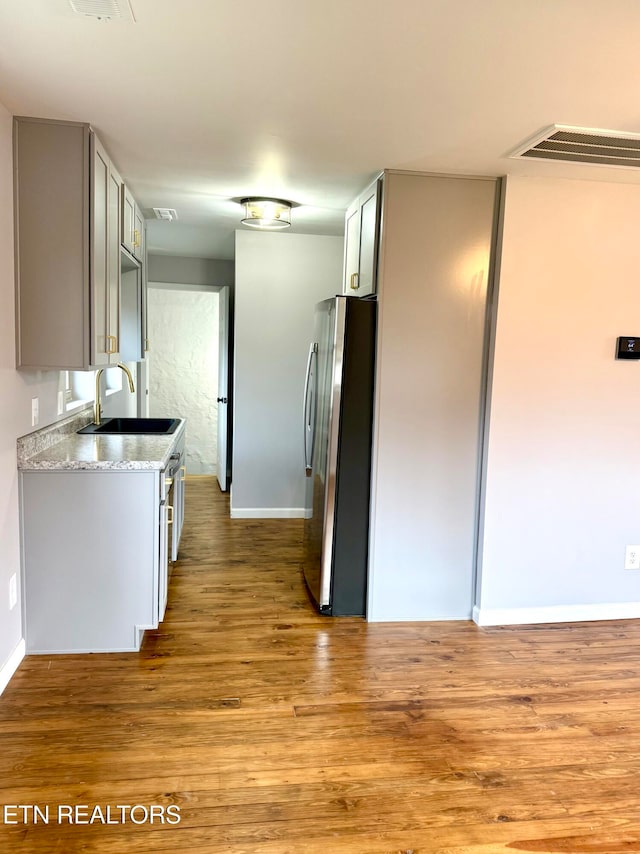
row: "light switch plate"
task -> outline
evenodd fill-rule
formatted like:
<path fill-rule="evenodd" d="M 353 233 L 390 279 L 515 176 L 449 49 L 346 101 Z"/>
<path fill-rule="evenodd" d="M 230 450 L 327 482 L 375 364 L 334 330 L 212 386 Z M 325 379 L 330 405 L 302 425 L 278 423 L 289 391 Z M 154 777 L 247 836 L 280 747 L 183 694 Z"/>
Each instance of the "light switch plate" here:
<path fill-rule="evenodd" d="M 31 419 L 31 426 L 38 426 L 39 420 L 39 397 L 34 397 L 36 398 L 32 398 Z"/>

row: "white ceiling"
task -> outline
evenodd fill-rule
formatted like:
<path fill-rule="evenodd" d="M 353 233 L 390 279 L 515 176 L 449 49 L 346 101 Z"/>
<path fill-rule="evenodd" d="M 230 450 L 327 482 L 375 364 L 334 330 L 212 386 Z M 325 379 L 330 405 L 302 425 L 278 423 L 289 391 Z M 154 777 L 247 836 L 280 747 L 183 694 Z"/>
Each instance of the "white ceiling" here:
<path fill-rule="evenodd" d="M 255 193 L 288 198 L 300 204 L 293 212 L 295 231 L 340 235 L 345 208 L 374 174 L 384 168 L 492 175 L 515 173 L 640 182 L 640 170 L 509 160 L 505 155 L 528 137 L 552 123 L 640 132 L 640 75 L 638 71 L 640 4 L 635 0 L 405 0 L 130 0 L 137 23 L 107 23 L 72 16 L 67 0 L 0 0 L 0 100 L 12 113 L 91 122 L 141 205 L 176 208 L 179 223 L 150 223 L 149 240 L 151 250 L 219 258 L 233 258 L 233 236 L 242 211 L 234 199 Z"/>

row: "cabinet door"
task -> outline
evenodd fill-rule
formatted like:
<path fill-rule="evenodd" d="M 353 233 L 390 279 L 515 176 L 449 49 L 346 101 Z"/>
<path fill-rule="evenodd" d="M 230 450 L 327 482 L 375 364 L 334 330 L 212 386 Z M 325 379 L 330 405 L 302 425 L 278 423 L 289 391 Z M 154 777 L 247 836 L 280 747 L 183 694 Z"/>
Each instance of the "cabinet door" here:
<path fill-rule="evenodd" d="M 134 209 L 132 251 L 135 257 L 143 261 L 144 243 L 144 219 L 138 206 L 135 204 Z"/>
<path fill-rule="evenodd" d="M 157 626 L 158 608 L 157 578 L 160 489 L 158 471 L 67 471 L 25 472 L 21 474 L 21 528 L 25 590 L 25 620 L 27 644 L 30 652 L 102 652 L 132 650 L 138 647 L 142 628 Z"/>
<path fill-rule="evenodd" d="M 169 527 L 170 509 L 165 498 L 160 504 L 160 513 L 159 524 L 160 528 L 159 547 L 158 580 L 158 623 L 162 622 L 166 609 L 168 590 L 169 536 Z"/>
<path fill-rule="evenodd" d="M 143 358 L 145 358 L 150 347 L 148 325 L 148 260 L 146 238 L 146 227 L 143 223 L 142 271 L 142 286 L 141 301 L 143 348 Z"/>
<path fill-rule="evenodd" d="M 345 225 L 345 255 L 343 289 L 343 293 L 352 295 L 357 293 L 359 285 L 360 228 L 360 207 L 358 201 L 347 210 Z"/>
<path fill-rule="evenodd" d="M 120 294 L 120 193 L 121 179 L 113 167 L 106 152 L 94 134 L 92 134 L 91 219 L 91 292 L 90 296 L 91 312 L 91 365 L 97 368 L 115 364 L 120 360 L 119 350 Z"/>
<path fill-rule="evenodd" d="M 179 473 L 179 488 L 178 497 L 176 503 L 177 520 L 176 524 L 177 532 L 177 537 L 176 558 L 177 556 L 184 521 L 186 476 L 186 467 L 184 464 L 184 458 L 183 456 L 181 467 Z"/>
<path fill-rule="evenodd" d="M 123 254 L 121 261 L 120 278 L 120 342 L 119 351 L 123 361 L 140 361 L 144 356 L 143 350 L 142 285 L 142 272 L 139 266 Z"/>
<path fill-rule="evenodd" d="M 121 178 L 110 164 L 108 191 L 109 195 L 108 214 L 108 288 L 107 301 L 108 349 L 109 364 L 114 365 L 120 361 L 120 220 L 120 206 Z"/>
<path fill-rule="evenodd" d="M 121 243 L 133 254 L 134 214 L 135 202 L 128 188 L 123 184 L 122 191 L 122 226 Z"/>
<path fill-rule="evenodd" d="M 363 296 L 375 292 L 376 288 L 375 278 L 377 259 L 378 231 L 378 186 L 377 181 L 360 200 L 360 231 L 358 296 Z"/>
<path fill-rule="evenodd" d="M 29 369 L 60 369 L 87 370 L 91 361 L 90 280 L 91 257 L 90 252 L 91 137 L 88 125 L 24 118 L 14 118 L 14 165 L 17 367 Z M 9 333 L 5 328 L 4 341 Z"/>
<path fill-rule="evenodd" d="M 345 225 L 345 255 L 343 293 L 348 295 L 363 296 L 376 292 L 377 256 L 379 237 L 382 181 L 378 179 L 359 197 L 347 211 Z"/>
<path fill-rule="evenodd" d="M 186 469 L 184 463 L 184 455 L 182 455 L 180 461 L 180 468 L 176 471 L 174 479 L 173 502 L 173 518 L 171 544 L 171 561 L 174 562 L 178 559 L 178 554 L 184 516 L 184 502 Z"/>
<path fill-rule="evenodd" d="M 105 151 L 95 136 L 91 133 L 91 157 L 92 169 L 90 203 L 92 215 L 91 220 L 91 282 L 90 293 L 91 365 L 97 367 L 109 365 L 109 351 L 112 347 L 112 343 L 108 338 L 109 251 L 108 236 L 110 216 L 109 205 L 111 196 L 110 187 L 110 161 Z"/>

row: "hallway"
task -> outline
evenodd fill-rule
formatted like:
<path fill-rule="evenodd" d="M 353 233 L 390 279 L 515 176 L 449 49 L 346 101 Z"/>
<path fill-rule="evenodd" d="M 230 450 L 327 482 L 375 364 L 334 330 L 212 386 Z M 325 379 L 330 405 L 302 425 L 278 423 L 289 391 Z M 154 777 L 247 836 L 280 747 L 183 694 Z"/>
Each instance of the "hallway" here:
<path fill-rule="evenodd" d="M 26 659 L 0 700 L 0 806 L 19 805 L 82 805 L 179 805 L 181 823 L 67 824 L 0 821 L 0 851 L 125 854 L 395 854 L 490 854 L 494 852 L 640 852 L 640 804 L 636 790 L 640 765 L 640 623 L 635 621 L 480 630 L 472 623 L 368 624 L 361 620 L 321 618 L 310 608 L 300 571 L 301 520 L 229 520 L 228 499 L 209 476 L 188 479 L 186 520 L 180 558 L 173 571 L 166 619 L 159 631 L 147 633 L 141 654 L 35 657 Z"/>

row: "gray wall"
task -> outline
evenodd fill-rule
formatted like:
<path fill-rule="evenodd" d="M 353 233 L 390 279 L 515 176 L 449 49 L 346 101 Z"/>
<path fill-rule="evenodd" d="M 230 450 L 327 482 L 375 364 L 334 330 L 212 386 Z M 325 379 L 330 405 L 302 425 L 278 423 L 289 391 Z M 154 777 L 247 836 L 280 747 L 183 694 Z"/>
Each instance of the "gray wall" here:
<path fill-rule="evenodd" d="M 305 480 L 302 465 L 302 399 L 307 353 L 313 330 L 313 310 L 316 302 L 341 292 L 343 245 L 342 237 L 273 233 L 238 230 L 236 236 L 234 426 L 233 477 L 231 492 L 231 509 L 234 516 L 278 517 L 303 516 Z"/>
<path fill-rule="evenodd" d="M 474 545 L 478 483 L 479 437 L 486 298 L 496 192 L 496 180 L 440 177 L 407 173 L 386 173 L 383 218 L 384 226 L 380 270 L 377 383 L 373 466 L 372 517 L 368 613 L 369 620 L 426 620 L 470 618 L 473 603 Z"/>
<path fill-rule="evenodd" d="M 476 619 L 488 623 L 640 616 L 640 572 L 624 570 L 625 545 L 640 543 L 640 363 L 614 360 L 616 336 L 640 334 L 640 240 L 640 188 L 634 185 L 535 178 L 508 178 L 488 441 L 482 568 Z"/>
<path fill-rule="evenodd" d="M 168 283 L 179 283 L 218 286 L 233 286 L 234 278 L 234 261 L 168 255 L 148 254 L 148 281 Z"/>

